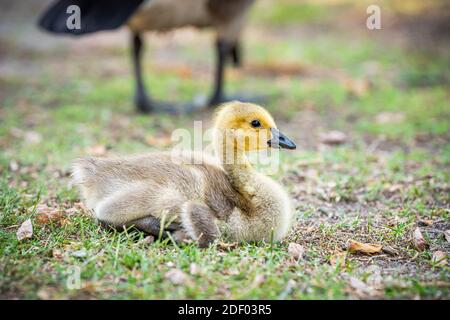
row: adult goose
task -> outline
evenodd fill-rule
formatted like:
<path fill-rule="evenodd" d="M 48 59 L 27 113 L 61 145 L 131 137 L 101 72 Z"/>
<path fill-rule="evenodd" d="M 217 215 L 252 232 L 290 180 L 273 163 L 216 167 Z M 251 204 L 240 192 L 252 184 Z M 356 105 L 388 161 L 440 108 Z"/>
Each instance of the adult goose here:
<path fill-rule="evenodd" d="M 207 104 L 209 106 L 214 106 L 227 100 L 224 94 L 223 85 L 225 64 L 231 59 L 235 66 L 239 66 L 241 61 L 239 40 L 245 23 L 247 13 L 255 0 L 115 0 L 56 0 L 43 14 L 39 20 L 39 25 L 47 31 L 58 34 L 68 34 L 80 36 L 100 31 L 115 29 L 125 25 L 130 29 L 132 37 L 131 41 L 135 83 L 135 105 L 140 112 L 165 111 L 176 111 L 173 105 L 155 101 L 146 91 L 142 73 L 141 61 L 143 45 L 142 33 L 146 31 L 163 32 L 186 26 L 192 26 L 198 28 L 212 27 L 217 34 L 216 43 L 217 60 L 214 81 L 214 88 Z M 79 27 L 68 24 L 68 18 L 79 9 L 80 14 Z"/>

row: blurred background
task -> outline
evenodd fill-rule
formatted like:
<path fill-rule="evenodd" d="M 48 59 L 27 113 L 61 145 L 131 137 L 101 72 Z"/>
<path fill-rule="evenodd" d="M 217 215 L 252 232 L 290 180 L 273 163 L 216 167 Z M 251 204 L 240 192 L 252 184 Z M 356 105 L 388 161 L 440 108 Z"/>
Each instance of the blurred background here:
<path fill-rule="evenodd" d="M 322 298 L 359 297 L 357 291 L 345 289 L 348 284 L 335 274 L 331 276 L 320 268 L 333 252 L 344 245 L 349 236 L 372 242 L 384 242 L 395 248 L 401 260 L 377 259 L 387 273 L 414 280 L 414 284 L 386 289 L 386 297 L 448 297 L 448 271 L 441 271 L 431 264 L 431 251 L 413 259 L 409 233 L 421 219 L 436 221 L 433 225 L 424 225 L 433 250 L 448 252 L 450 247 L 441 234 L 448 228 L 450 168 L 450 2 L 443 0 L 376 1 L 336 0 L 256 0 L 243 37 L 243 68 L 227 68 L 226 90 L 230 93 L 241 92 L 269 94 L 273 97 L 262 104 L 272 112 L 280 128 L 297 143 L 298 151 L 283 154 L 282 169 L 276 176 L 289 190 L 296 204 L 298 220 L 290 240 L 299 241 L 314 253 L 299 275 L 284 273 L 284 264 L 268 267 L 266 278 L 278 277 L 267 286 L 245 295 L 240 288 L 252 286 L 241 279 L 223 290 L 222 283 L 233 276 L 214 271 L 211 292 L 200 283 L 197 291 L 163 291 L 149 291 L 144 294 L 132 285 L 123 287 L 123 294 L 139 297 L 211 297 L 273 297 L 274 292 L 281 292 L 288 278 L 300 277 L 299 286 L 311 286 L 287 293 L 282 297 L 318 297 Z M 120 297 L 121 291 L 96 289 L 67 293 L 63 287 L 60 268 L 79 261 L 72 257 L 48 261 L 47 250 L 61 249 L 68 238 L 74 251 L 87 243 L 78 230 L 90 229 L 91 237 L 99 232 L 86 216 L 69 218 L 77 209 L 78 193 L 68 186 L 70 162 L 76 157 L 88 154 L 95 155 L 126 154 L 171 148 L 171 132 L 177 128 L 193 129 L 193 120 L 204 120 L 206 128 L 212 115 L 211 109 L 188 115 L 137 114 L 132 103 L 133 81 L 127 29 L 99 33 L 77 39 L 51 35 L 36 29 L 36 19 L 51 1 L 0 1 L 0 185 L 1 237 L 4 269 L 0 278 L 0 287 L 6 296 L 13 297 L 115 296 Z M 144 72 L 149 90 L 158 99 L 188 101 L 210 92 L 214 65 L 214 34 L 186 28 L 163 34 L 146 33 Z M 61 235 L 48 238 L 49 226 L 36 227 L 37 241 L 18 245 L 12 227 L 20 224 L 26 216 L 35 215 L 38 202 L 68 213 L 68 227 L 51 231 Z M 367 7 L 373 3 L 381 8 L 381 30 L 367 30 Z M 122 275 L 134 276 L 121 256 L 119 260 L 106 262 L 115 282 Z M 87 273 L 82 276 L 87 282 L 99 269 L 94 263 L 86 262 Z M 106 238 L 86 248 L 95 253 L 103 249 Z M 352 271 L 369 262 L 365 259 L 355 258 Z M 112 280 L 103 275 L 96 275 L 96 285 Z M 284 250 L 273 259 L 285 259 Z M 206 261 L 213 257 L 200 254 Z"/>
<path fill-rule="evenodd" d="M 446 139 L 448 132 L 448 106 L 446 101 L 449 78 L 449 7 L 447 1 L 376 1 L 381 9 L 382 30 L 367 30 L 366 25 L 366 9 L 373 1 L 324 0 L 318 1 L 286 0 L 276 1 L 258 0 L 252 10 L 243 40 L 244 62 L 242 69 L 227 69 L 227 92 L 269 93 L 277 97 L 265 103 L 277 118 L 288 120 L 301 147 L 316 150 L 321 132 L 333 129 L 357 130 L 367 140 L 381 135 L 394 140 L 412 140 L 430 135 Z M 166 115 L 136 115 L 132 104 L 133 84 L 128 31 L 122 28 L 119 32 L 103 32 L 80 38 L 53 36 L 36 28 L 36 19 L 51 1 L 30 1 L 22 2 L 1 0 L 0 57 L 1 144 L 6 155 L 18 157 L 24 161 L 41 161 L 43 154 L 51 163 L 61 158 L 67 161 L 90 146 L 100 144 L 122 151 L 141 150 L 167 139 L 152 139 L 156 135 L 167 135 L 176 127 L 185 126 L 195 118 L 209 119 L 211 115 L 207 112 L 185 117 L 174 118 Z M 149 90 L 157 99 L 191 100 L 210 93 L 214 67 L 213 34 L 208 31 L 199 32 L 191 27 L 163 34 L 147 33 L 144 62 L 145 76 Z"/>

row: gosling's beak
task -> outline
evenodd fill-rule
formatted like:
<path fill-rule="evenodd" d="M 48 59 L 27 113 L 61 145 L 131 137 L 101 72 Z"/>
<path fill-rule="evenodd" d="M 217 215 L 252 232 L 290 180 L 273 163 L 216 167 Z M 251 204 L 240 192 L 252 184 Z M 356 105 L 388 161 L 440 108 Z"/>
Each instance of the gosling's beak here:
<path fill-rule="evenodd" d="M 271 128 L 272 138 L 267 143 L 269 147 L 275 148 L 296 149 L 296 144 L 286 136 L 277 129 L 275 128 Z"/>

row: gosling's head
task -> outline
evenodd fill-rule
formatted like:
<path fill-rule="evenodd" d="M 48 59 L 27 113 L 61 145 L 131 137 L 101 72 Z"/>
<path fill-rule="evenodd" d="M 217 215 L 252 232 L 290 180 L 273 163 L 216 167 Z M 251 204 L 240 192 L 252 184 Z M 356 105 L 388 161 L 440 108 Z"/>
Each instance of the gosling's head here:
<path fill-rule="evenodd" d="M 268 148 L 276 148 L 295 149 L 296 146 L 294 142 L 278 130 L 275 122 L 270 114 L 263 107 L 253 104 L 234 101 L 223 105 L 218 109 L 214 126 L 221 135 L 221 141 L 225 141 L 226 147 L 233 147 L 234 150 L 249 151 L 264 150 Z"/>

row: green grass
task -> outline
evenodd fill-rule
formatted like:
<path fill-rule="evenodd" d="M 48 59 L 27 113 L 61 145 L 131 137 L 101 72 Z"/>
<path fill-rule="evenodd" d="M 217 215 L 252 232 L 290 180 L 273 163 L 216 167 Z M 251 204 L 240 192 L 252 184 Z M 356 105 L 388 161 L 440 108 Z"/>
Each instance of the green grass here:
<path fill-rule="evenodd" d="M 292 34 L 309 24 L 331 23 L 333 16 L 325 5 L 284 1 L 272 11 L 263 9 L 271 6 L 265 3 L 251 15 L 256 27 L 248 30 L 245 59 L 268 68 L 286 61 L 302 66 L 307 70 L 294 75 L 279 73 L 269 75 L 233 73 L 227 85 L 230 92 L 247 91 L 274 95 L 265 105 L 273 114 L 280 128 L 297 142 L 300 150 L 281 153 L 281 168 L 273 177 L 282 183 L 290 193 L 296 207 L 296 219 L 289 237 L 281 243 L 242 244 L 229 250 L 215 245 L 203 250 L 191 245 L 174 246 L 169 240 L 146 243 L 144 234 L 131 230 L 119 232 L 102 229 L 79 204 L 80 194 L 70 186 L 68 172 L 73 159 L 84 154 L 93 146 L 105 146 L 108 155 L 138 153 L 170 147 L 164 144 L 153 145 L 155 135 L 165 140 L 178 127 L 192 130 L 193 120 L 209 120 L 211 112 L 183 116 L 155 115 L 136 115 L 132 105 L 132 80 L 129 70 L 127 53 L 118 47 L 103 49 L 101 42 L 92 52 L 70 56 L 71 69 L 60 69 L 66 62 L 69 48 L 28 56 L 32 65 L 50 65 L 36 74 L 0 75 L 0 82 L 7 87 L 0 114 L 0 297 L 38 299 L 67 298 L 166 299 L 171 298 L 216 299 L 294 299 L 413 298 L 436 299 L 449 298 L 449 267 L 434 264 L 431 257 L 436 250 L 450 252 L 450 246 L 443 236 L 443 231 L 450 229 L 449 216 L 450 152 L 449 61 L 443 50 L 413 50 L 378 38 L 354 34 L 351 30 L 323 32 L 314 30 L 302 33 L 302 41 L 292 40 Z M 191 75 L 178 76 L 180 72 L 157 62 L 146 65 L 146 81 L 153 94 L 160 99 L 189 100 L 210 89 L 210 59 L 198 59 L 212 55 L 212 48 L 202 48 L 203 39 L 176 43 L 178 59 L 192 60 L 201 67 Z M 335 255 L 345 249 L 350 239 L 370 243 L 379 243 L 395 252 L 367 256 L 349 253 L 341 264 L 332 263 Z M 339 146 L 323 146 L 319 137 L 331 129 L 347 133 L 347 142 Z M 42 224 L 38 220 L 42 203 L 62 213 L 65 219 Z M 32 239 L 17 241 L 16 229 L 28 218 L 33 222 L 34 233 Z M 419 253 L 412 242 L 412 232 L 418 225 L 430 247 Z M 167 271 L 181 269 L 189 278 L 179 286 L 166 279 Z M 306 250 L 299 262 L 292 259 L 287 249 L 290 242 L 300 243 Z M 351 278 L 356 278 L 368 285 L 364 293 L 351 286 Z M 80 270 L 80 289 L 70 289 L 67 285 Z M 157 51 L 173 49 L 152 43 L 147 58 Z M 104 69 L 116 63 L 124 64 L 105 76 Z M 381 272 L 381 280 L 375 284 L 373 267 Z M 368 85 L 358 92 L 358 80 Z M 424 225 L 423 220 L 432 220 L 432 225 Z M 261 33 L 271 41 L 269 46 Z"/>

